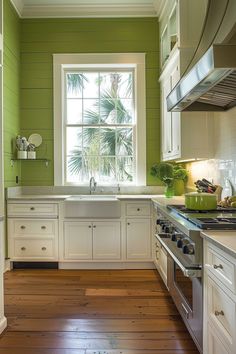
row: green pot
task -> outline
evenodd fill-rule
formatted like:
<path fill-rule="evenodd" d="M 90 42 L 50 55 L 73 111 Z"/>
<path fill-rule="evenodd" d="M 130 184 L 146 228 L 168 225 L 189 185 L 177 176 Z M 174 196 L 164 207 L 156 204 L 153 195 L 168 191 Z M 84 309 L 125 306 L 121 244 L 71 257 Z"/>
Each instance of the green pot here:
<path fill-rule="evenodd" d="M 187 209 L 196 210 L 213 210 L 217 208 L 217 196 L 214 194 L 206 193 L 202 193 L 192 192 L 194 193 L 189 193 L 185 194 L 185 206 Z"/>

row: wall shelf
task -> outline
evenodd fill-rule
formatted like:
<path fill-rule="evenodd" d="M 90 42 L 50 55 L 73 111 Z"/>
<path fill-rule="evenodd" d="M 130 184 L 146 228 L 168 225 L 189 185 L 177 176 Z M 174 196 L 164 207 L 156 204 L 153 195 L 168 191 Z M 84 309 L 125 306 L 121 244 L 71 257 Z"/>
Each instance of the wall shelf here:
<path fill-rule="evenodd" d="M 17 161 L 39 161 L 44 162 L 46 167 L 48 167 L 49 161 L 49 160 L 44 158 L 30 159 L 18 159 L 14 158 L 12 159 L 11 160 L 11 166 L 14 166 L 14 162 Z"/>

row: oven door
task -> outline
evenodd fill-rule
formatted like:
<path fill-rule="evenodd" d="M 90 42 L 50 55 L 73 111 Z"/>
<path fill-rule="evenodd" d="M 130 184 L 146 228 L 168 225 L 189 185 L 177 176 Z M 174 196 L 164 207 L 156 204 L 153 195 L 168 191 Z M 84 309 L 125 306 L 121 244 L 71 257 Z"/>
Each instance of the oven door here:
<path fill-rule="evenodd" d="M 203 307 L 202 278 L 192 277 L 186 276 L 183 270 L 168 253 L 168 287 L 173 300 L 181 315 L 188 329 L 200 352 L 202 352 L 202 342 L 203 312 Z"/>

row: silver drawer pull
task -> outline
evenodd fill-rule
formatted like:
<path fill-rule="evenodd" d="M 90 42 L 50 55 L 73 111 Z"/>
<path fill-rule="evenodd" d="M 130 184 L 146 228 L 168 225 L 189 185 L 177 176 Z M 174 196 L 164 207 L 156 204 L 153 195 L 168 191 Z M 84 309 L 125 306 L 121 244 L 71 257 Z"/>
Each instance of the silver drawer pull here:
<path fill-rule="evenodd" d="M 220 263 L 219 265 L 213 265 L 213 268 L 216 269 L 223 269 L 223 267 Z"/>
<path fill-rule="evenodd" d="M 35 210 L 35 207 L 30 207 L 30 210 L 33 210 L 31 211 Z"/>
<path fill-rule="evenodd" d="M 41 226 L 41 229 L 45 230 L 46 228 L 46 226 Z"/>
<path fill-rule="evenodd" d="M 45 251 L 46 249 L 46 247 L 42 247 L 42 251 Z"/>
<path fill-rule="evenodd" d="M 21 250 L 24 251 L 27 249 L 25 247 L 21 247 Z"/>
<path fill-rule="evenodd" d="M 27 228 L 23 225 L 19 228 L 23 229 Z"/>
<path fill-rule="evenodd" d="M 222 311 L 217 311 L 216 309 L 215 314 L 215 316 L 221 316 L 219 315 L 224 316 L 224 312 L 221 310 Z"/>

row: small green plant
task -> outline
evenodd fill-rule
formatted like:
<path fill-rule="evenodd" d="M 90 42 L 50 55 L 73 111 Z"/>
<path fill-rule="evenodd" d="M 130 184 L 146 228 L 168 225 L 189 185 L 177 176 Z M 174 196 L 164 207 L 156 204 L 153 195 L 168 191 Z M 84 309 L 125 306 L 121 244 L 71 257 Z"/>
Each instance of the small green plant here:
<path fill-rule="evenodd" d="M 161 163 L 155 164 L 151 167 L 151 175 L 158 178 L 159 179 L 167 186 L 173 186 L 174 180 L 182 180 L 186 182 L 188 178 L 188 171 L 180 165 L 163 162 L 159 162 Z"/>

